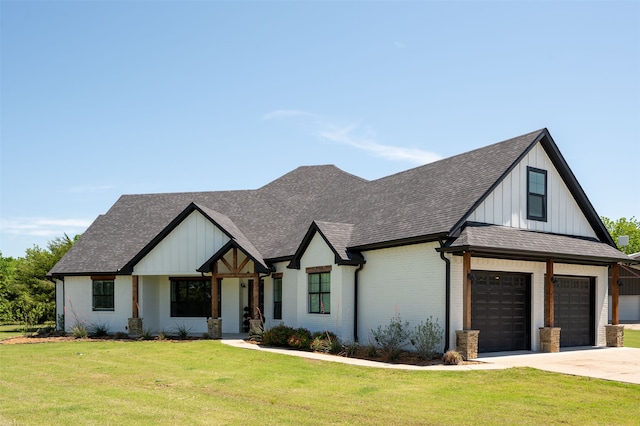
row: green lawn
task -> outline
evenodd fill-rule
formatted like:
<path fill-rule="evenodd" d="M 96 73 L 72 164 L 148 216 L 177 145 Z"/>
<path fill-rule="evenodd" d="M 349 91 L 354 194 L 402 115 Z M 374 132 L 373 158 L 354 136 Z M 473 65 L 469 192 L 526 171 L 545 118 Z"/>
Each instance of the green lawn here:
<path fill-rule="evenodd" d="M 359 367 L 228 347 L 216 341 L 154 342 L 78 342 L 0 345 L 0 424 L 245 424 L 256 421 L 260 424 L 477 424 L 636 424 L 640 414 L 640 386 L 550 373 L 525 368 L 490 371 L 401 371 Z"/>
<path fill-rule="evenodd" d="M 640 330 L 633 330 L 625 329 L 624 334 L 624 346 L 627 347 L 640 348 Z"/>

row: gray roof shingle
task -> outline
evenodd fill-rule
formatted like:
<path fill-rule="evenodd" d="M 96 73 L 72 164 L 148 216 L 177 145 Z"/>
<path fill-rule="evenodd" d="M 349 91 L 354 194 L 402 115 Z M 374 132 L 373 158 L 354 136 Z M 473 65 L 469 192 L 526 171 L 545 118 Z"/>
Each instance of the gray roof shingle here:
<path fill-rule="evenodd" d="M 348 257 L 347 248 L 362 249 L 436 235 L 448 235 L 460 227 L 472 210 L 530 149 L 541 138 L 550 137 L 544 129 L 379 179 L 369 181 L 345 172 L 332 165 L 299 167 L 257 190 L 124 195 L 89 227 L 77 243 L 49 273 L 54 275 L 118 272 L 133 259 L 186 208 L 192 203 L 233 228 L 225 230 L 240 239 L 239 243 L 251 251 L 256 258 L 263 260 L 292 258 L 314 220 L 342 256 Z"/>

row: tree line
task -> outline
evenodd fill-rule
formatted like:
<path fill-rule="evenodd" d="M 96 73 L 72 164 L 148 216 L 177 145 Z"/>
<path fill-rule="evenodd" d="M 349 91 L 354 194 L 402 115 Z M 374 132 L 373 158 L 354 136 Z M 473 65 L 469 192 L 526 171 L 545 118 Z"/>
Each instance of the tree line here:
<path fill-rule="evenodd" d="M 41 248 L 36 245 L 26 251 L 25 256 L 20 258 L 4 257 L 0 254 L 0 323 L 21 323 L 28 327 L 46 322 L 55 321 L 55 285 L 46 275 L 51 269 L 75 243 L 79 239 L 80 235 L 71 238 L 64 233 L 64 236 L 55 238 L 48 243 L 46 248 Z M 634 217 L 628 219 L 623 217 L 615 221 L 602 216 L 603 223 L 616 243 L 618 237 L 624 235 L 629 236 L 629 244 L 618 248 L 626 254 L 640 253 L 640 221 Z"/>

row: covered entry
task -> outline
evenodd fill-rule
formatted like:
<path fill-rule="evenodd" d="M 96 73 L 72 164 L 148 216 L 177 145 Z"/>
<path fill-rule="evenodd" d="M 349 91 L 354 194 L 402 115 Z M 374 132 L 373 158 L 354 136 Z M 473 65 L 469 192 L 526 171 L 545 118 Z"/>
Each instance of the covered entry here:
<path fill-rule="evenodd" d="M 594 303 L 595 295 L 595 279 L 591 277 L 569 277 L 556 275 L 554 281 L 554 325 L 560 328 L 560 347 L 587 346 L 595 344 L 595 307 Z"/>
<path fill-rule="evenodd" d="M 530 275 L 514 273 L 479 271 L 472 271 L 471 302 L 471 321 L 472 329 L 480 331 L 478 342 L 478 352 L 486 352 L 521 350 L 527 350 L 531 348 L 530 329 Z"/>

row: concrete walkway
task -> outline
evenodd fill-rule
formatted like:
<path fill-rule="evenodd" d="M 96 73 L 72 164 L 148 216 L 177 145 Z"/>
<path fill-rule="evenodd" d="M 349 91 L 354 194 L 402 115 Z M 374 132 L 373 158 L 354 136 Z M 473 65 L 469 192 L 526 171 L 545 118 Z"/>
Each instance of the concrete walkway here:
<path fill-rule="evenodd" d="M 585 347 L 565 349 L 558 353 L 543 353 L 528 351 L 490 353 L 480 354 L 475 364 L 452 366 L 439 365 L 429 366 L 420 366 L 386 363 L 331 355 L 278 348 L 266 348 L 258 345 L 245 342 L 242 335 L 224 335 L 221 343 L 240 348 L 288 355 L 323 361 L 336 362 L 360 366 L 391 369 L 433 371 L 460 371 L 504 369 L 514 367 L 529 367 L 551 372 L 638 384 L 640 384 L 640 348 L 619 348 Z M 634 326 L 635 330 L 640 328 L 639 324 Z"/>

